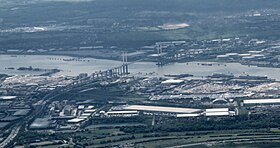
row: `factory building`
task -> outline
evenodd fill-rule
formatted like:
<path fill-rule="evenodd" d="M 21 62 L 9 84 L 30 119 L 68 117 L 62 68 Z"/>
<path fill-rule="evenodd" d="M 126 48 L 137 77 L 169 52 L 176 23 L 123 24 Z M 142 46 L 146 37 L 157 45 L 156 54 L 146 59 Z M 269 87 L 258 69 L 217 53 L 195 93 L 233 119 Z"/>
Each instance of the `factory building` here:
<path fill-rule="evenodd" d="M 206 109 L 205 111 L 205 114 L 203 114 L 207 117 L 218 116 L 233 116 L 235 115 L 235 111 L 230 111 L 229 108 L 214 108 L 210 109 Z"/>
<path fill-rule="evenodd" d="M 169 80 L 163 81 L 162 84 L 169 85 L 178 85 L 183 83 L 184 81 L 185 80 L 181 80 L 177 79 L 179 80 L 170 79 Z"/>
<path fill-rule="evenodd" d="M 248 100 L 243 100 L 243 104 L 246 105 L 256 105 L 261 104 L 259 105 L 264 104 L 280 104 L 280 99 L 252 99 Z"/>
<path fill-rule="evenodd" d="M 109 112 L 105 113 L 105 116 L 110 117 L 127 117 L 138 116 L 139 114 L 139 112 L 137 111 L 107 111 Z"/>
<path fill-rule="evenodd" d="M 126 106 L 123 106 L 123 109 L 126 110 L 132 110 L 148 112 L 160 112 L 167 113 L 178 114 L 180 113 L 185 114 L 198 112 L 202 111 L 199 109 L 187 108 L 171 107 L 154 106 L 137 105 L 130 105 Z"/>
<path fill-rule="evenodd" d="M 35 130 L 42 129 L 46 129 L 50 128 L 50 126 L 52 122 L 52 121 L 47 118 L 36 118 L 30 126 L 30 129 L 37 129 Z"/>

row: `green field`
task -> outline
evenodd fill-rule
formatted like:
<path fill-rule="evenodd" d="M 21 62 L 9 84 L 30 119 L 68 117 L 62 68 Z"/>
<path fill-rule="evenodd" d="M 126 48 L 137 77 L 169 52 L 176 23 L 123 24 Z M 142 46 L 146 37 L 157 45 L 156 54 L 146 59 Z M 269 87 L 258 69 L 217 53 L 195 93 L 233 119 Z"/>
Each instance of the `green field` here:
<path fill-rule="evenodd" d="M 128 143 L 134 143 L 136 147 L 167 147 L 181 145 L 197 144 L 201 146 L 206 146 L 206 144 L 211 144 L 215 147 L 231 146 L 231 147 L 243 145 L 247 147 L 254 146 L 254 144 L 249 144 L 252 142 L 259 142 L 264 145 L 274 145 L 274 142 L 279 142 L 280 138 L 280 133 L 271 132 L 266 129 L 254 130 L 238 130 L 222 131 L 188 132 L 154 133 L 144 134 L 146 133 L 132 134 L 124 133 L 116 129 L 98 129 L 89 131 L 85 133 L 78 133 L 74 136 L 85 140 L 79 140 L 75 142 L 85 145 L 90 145 L 87 147 L 103 147 Z M 97 135 L 100 138 L 96 138 Z M 275 139 L 269 139 L 273 137 Z"/>

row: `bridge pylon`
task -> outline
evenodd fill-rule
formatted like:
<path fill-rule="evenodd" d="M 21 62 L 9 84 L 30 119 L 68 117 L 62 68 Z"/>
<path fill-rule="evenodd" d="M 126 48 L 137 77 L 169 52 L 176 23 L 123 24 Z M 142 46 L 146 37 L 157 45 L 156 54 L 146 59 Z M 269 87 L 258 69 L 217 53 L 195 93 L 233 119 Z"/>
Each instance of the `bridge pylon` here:
<path fill-rule="evenodd" d="M 128 54 L 125 50 L 122 54 L 122 59 L 123 59 L 122 63 L 123 61 L 122 66 L 122 74 L 125 75 L 129 73 L 128 68 Z"/>
<path fill-rule="evenodd" d="M 156 47 L 157 48 L 157 52 L 158 56 L 157 55 L 158 59 L 157 65 L 160 66 L 164 65 L 163 60 L 162 54 L 163 52 L 162 46 L 159 42 Z"/>

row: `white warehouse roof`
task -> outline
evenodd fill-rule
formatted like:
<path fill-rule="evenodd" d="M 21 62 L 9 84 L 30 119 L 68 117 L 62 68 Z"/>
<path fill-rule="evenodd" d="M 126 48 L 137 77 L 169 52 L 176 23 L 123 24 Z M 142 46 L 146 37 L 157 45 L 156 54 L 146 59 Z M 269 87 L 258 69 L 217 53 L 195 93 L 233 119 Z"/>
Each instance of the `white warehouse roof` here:
<path fill-rule="evenodd" d="M 181 83 L 185 80 L 180 80 L 168 79 L 170 80 L 163 81 L 162 84 L 175 84 L 173 83 L 177 84 Z"/>
<path fill-rule="evenodd" d="M 86 107 L 84 105 L 80 105 L 79 104 L 78 109 L 84 109 Z"/>
<path fill-rule="evenodd" d="M 169 107 L 153 106 L 137 105 L 127 105 L 129 106 L 124 106 L 123 110 L 124 109 L 129 110 L 133 110 L 150 111 L 162 112 L 179 113 L 191 113 L 199 111 L 201 111 L 200 109 L 186 108 Z"/>
<path fill-rule="evenodd" d="M 83 112 L 87 113 L 92 113 L 96 111 L 95 109 L 88 109 Z"/>
<path fill-rule="evenodd" d="M 206 112 L 206 114 L 204 115 L 209 116 L 229 116 L 229 112 Z"/>
<path fill-rule="evenodd" d="M 75 119 L 68 120 L 68 123 L 78 123 L 85 120 L 86 119 L 77 118 L 73 118 Z"/>
<path fill-rule="evenodd" d="M 6 100 L 11 100 L 17 98 L 17 96 L 0 96 L 0 101 L 1 99 Z"/>
<path fill-rule="evenodd" d="M 177 117 L 195 117 L 200 116 L 200 114 L 177 114 Z"/>
<path fill-rule="evenodd" d="M 267 104 L 280 103 L 280 99 L 252 99 L 248 100 L 244 100 L 244 102 L 243 100 L 244 104 Z"/>
<path fill-rule="evenodd" d="M 108 111 L 107 114 L 136 114 L 139 112 L 137 111 Z"/>
<path fill-rule="evenodd" d="M 217 58 L 228 58 L 230 56 L 226 55 L 217 55 Z"/>

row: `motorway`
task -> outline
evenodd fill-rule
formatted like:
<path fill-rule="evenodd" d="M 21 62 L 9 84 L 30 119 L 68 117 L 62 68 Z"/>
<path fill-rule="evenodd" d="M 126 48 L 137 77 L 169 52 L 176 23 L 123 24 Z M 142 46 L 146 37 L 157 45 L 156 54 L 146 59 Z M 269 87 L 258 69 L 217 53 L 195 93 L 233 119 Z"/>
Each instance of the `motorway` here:
<path fill-rule="evenodd" d="M 37 101 L 41 103 L 36 103 L 33 105 L 34 109 L 34 111 L 26 117 L 24 118 L 24 122 L 17 123 L 11 130 L 10 134 L 9 135 L 5 140 L 0 143 L 0 148 L 3 148 L 7 146 L 15 139 L 19 132 L 22 127 L 26 127 L 24 129 L 26 132 L 28 129 L 28 123 L 29 123 L 36 117 L 41 114 L 46 104 L 48 104 L 53 99 L 59 96 L 74 90 L 77 89 L 85 88 L 89 85 L 91 85 L 99 81 L 92 79 L 87 79 L 90 77 L 86 77 L 87 80 L 82 82 L 78 80 L 73 82 L 74 83 L 70 84 L 69 85 L 64 87 L 58 88 L 52 91 L 45 96 L 41 99 L 42 100 Z M 132 63 L 128 63 L 127 65 L 131 64 Z"/>
<path fill-rule="evenodd" d="M 39 105 L 35 106 L 34 108 L 35 108 L 33 112 L 26 117 L 24 118 L 23 122 L 18 123 L 15 125 L 14 126 L 11 131 L 9 135 L 4 141 L 0 143 L 0 148 L 4 148 L 5 147 L 15 139 L 19 132 L 22 127 L 25 127 L 25 131 L 26 130 L 28 126 L 28 122 L 29 123 L 38 115 L 42 112 L 44 107 L 46 103 L 45 101 Z M 48 98 L 48 95 L 46 95 L 45 99 Z"/>
<path fill-rule="evenodd" d="M 36 117 L 41 114 L 46 104 L 47 104 L 52 101 L 52 99 L 56 98 L 56 97 L 74 90 L 77 89 L 84 88 L 88 84 L 92 85 L 91 84 L 98 82 L 95 80 L 90 80 L 92 81 L 83 82 L 87 84 L 83 84 L 79 83 L 76 85 L 69 85 L 65 87 L 62 88 L 58 88 L 54 90 L 49 93 L 36 103 L 33 105 L 34 109 L 34 111 L 26 117 L 24 118 L 23 122 L 18 123 L 12 128 L 10 133 L 8 137 L 3 141 L 0 144 L 0 148 L 2 148 L 6 147 L 15 139 L 19 132 L 22 127 L 26 127 L 24 129 L 26 132 L 28 129 L 28 123 L 29 123 Z"/>
<path fill-rule="evenodd" d="M 0 148 L 4 148 L 6 146 L 16 137 L 20 130 L 22 126 L 16 125 L 12 130 L 8 137 L 0 144 Z"/>

